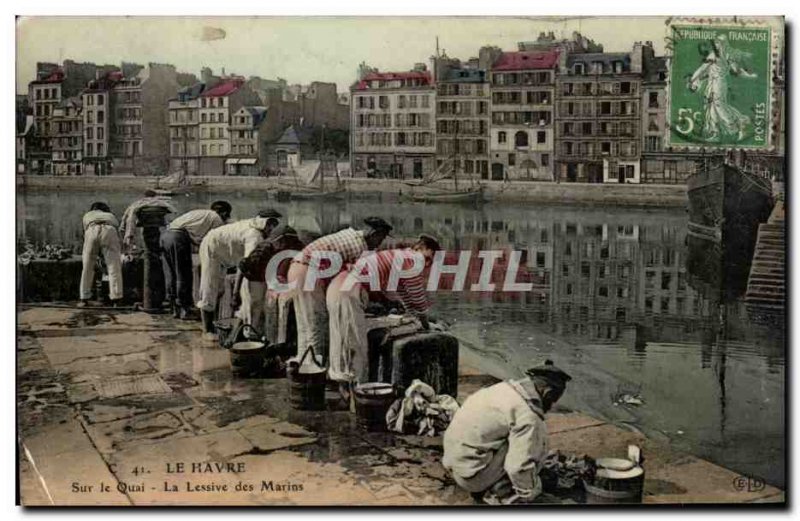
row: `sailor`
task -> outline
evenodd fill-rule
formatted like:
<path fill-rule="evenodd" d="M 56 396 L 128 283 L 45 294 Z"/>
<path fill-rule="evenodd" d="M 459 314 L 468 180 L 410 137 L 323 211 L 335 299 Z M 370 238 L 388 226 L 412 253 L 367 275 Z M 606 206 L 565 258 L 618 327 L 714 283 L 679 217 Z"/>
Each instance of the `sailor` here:
<path fill-rule="evenodd" d="M 121 263 L 121 244 L 118 231 L 119 221 L 111 212 L 110 206 L 103 202 L 96 202 L 91 205 L 90 209 L 83 217 L 84 241 L 82 255 L 83 268 L 80 283 L 80 300 L 79 307 L 86 307 L 91 298 L 95 272 L 95 266 L 98 255 L 102 253 L 108 270 L 109 286 L 109 295 L 112 305 L 116 305 L 123 296 L 123 283 Z"/>
<path fill-rule="evenodd" d="M 374 270 L 372 277 L 388 300 L 401 302 L 405 311 L 417 318 L 424 329 L 428 329 L 427 312 L 432 305 L 426 290 L 426 280 L 424 268 L 430 268 L 435 253 L 441 249 L 436 237 L 425 234 L 410 248 L 384 250 L 371 253 L 350 270 L 341 272 L 332 282 L 326 296 L 330 336 L 330 362 L 328 376 L 330 380 L 338 382 L 343 400 L 349 401 L 351 384 L 369 382 L 369 367 L 368 344 L 365 314 L 369 284 L 365 282 L 370 279 L 368 271 Z M 403 271 L 414 273 L 414 255 L 421 256 L 422 263 L 416 273 L 396 280 L 396 289 L 389 287 L 392 270 L 401 267 Z"/>
<path fill-rule="evenodd" d="M 144 197 L 137 200 L 127 207 L 122 216 L 119 228 L 119 232 L 122 238 L 122 244 L 125 251 L 129 253 L 135 250 L 137 223 L 137 213 L 141 208 L 148 207 L 162 207 L 174 216 L 178 212 L 166 196 L 161 196 L 151 188 L 144 192 Z"/>
<path fill-rule="evenodd" d="M 227 269 L 237 267 L 240 261 L 251 253 L 260 241 L 267 237 L 278 224 L 282 214 L 270 209 L 258 212 L 256 217 L 223 225 L 208 232 L 201 242 L 200 249 L 201 275 L 200 299 L 196 306 L 201 310 L 205 339 L 211 340 L 215 338 L 214 323 L 216 316 L 219 296 L 223 287 L 224 277 Z M 266 285 L 262 282 L 249 280 L 247 284 L 241 284 L 241 300 L 234 294 L 234 304 L 241 303 L 239 314 L 243 321 L 256 328 L 264 313 L 263 306 L 266 294 Z M 241 277 L 241 273 L 237 273 L 237 279 Z"/>
<path fill-rule="evenodd" d="M 296 320 L 298 343 L 298 356 L 302 358 L 306 350 L 312 346 L 315 354 L 320 353 L 327 358 L 328 329 L 325 293 L 328 283 L 336 274 L 325 277 L 316 277 L 314 285 L 306 289 L 306 277 L 313 261 L 320 271 L 331 268 L 326 259 L 316 257 L 316 252 L 327 252 L 338 258 L 340 268 L 353 263 L 365 252 L 376 249 L 390 233 L 393 227 L 380 217 L 369 217 L 363 221 L 368 226 L 368 230 L 357 230 L 351 227 L 319 238 L 308 245 L 293 259 L 288 272 L 288 283 L 295 286 L 291 293 Z"/>
<path fill-rule="evenodd" d="M 494 495 L 503 504 L 532 502 L 541 492 L 542 486 L 538 475 L 547 452 L 547 435 L 544 416 L 562 395 L 571 377 L 548 360 L 545 363 L 528 370 L 522 379 L 505 381 L 480 390 L 470 396 L 456 413 L 445 433 L 443 441 L 444 453 L 442 463 L 460 487 L 472 493 L 476 499 Z"/>
<path fill-rule="evenodd" d="M 160 240 L 167 298 L 171 305 L 175 317 L 184 320 L 192 320 L 196 319 L 193 303 L 193 276 L 192 253 L 198 249 L 202 240 L 208 232 L 223 225 L 231 216 L 232 206 L 227 201 L 217 201 L 211 204 L 211 209 L 198 209 L 187 212 L 173 220 L 161 234 Z"/>

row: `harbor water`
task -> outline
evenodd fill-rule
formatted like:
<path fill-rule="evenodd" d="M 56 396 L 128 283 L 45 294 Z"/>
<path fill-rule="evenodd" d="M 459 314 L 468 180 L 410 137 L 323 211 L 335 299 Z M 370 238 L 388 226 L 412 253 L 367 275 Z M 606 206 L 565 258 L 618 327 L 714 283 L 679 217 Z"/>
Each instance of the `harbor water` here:
<path fill-rule="evenodd" d="M 523 369 L 549 357 L 574 376 L 562 405 L 642 431 L 703 458 L 780 487 L 785 487 L 785 339 L 782 324 L 763 325 L 751 319 L 740 297 L 721 301 L 720 292 L 710 291 L 704 281 L 716 280 L 713 275 L 688 271 L 687 212 L 682 208 L 667 210 L 525 204 L 486 204 L 480 207 L 416 204 L 371 200 L 275 202 L 262 193 L 218 195 L 198 194 L 176 196 L 173 201 L 180 211 L 208 206 L 213 199 L 226 199 L 233 204 L 235 218 L 249 217 L 260 208 L 271 207 L 286 215 L 289 224 L 314 236 L 352 225 L 359 226 L 365 216 L 380 215 L 394 225 L 396 238 L 412 237 L 422 231 L 437 234 L 446 250 L 522 250 L 521 277 L 532 285 L 529 291 L 510 293 L 498 292 L 436 292 L 433 315 L 449 322 L 461 342 L 463 355 L 485 372 L 500 378 L 520 376 Z M 78 254 L 82 243 L 81 218 L 93 201 L 107 201 L 118 217 L 139 192 L 71 192 L 37 191 L 17 194 L 17 238 L 72 246 Z"/>

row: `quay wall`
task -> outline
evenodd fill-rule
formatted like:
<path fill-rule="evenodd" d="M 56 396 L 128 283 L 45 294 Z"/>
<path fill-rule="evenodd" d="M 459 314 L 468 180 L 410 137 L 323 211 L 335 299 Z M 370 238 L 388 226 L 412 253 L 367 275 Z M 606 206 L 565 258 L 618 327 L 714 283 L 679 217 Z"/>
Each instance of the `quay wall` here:
<path fill-rule="evenodd" d="M 685 207 L 688 201 L 686 185 L 557 183 L 547 182 L 515 182 L 485 181 L 486 192 L 492 202 L 535 202 L 553 204 L 585 204 L 619 206 L 664 207 Z M 73 176 L 16 176 L 17 190 L 132 191 L 158 187 L 156 179 L 151 177 L 114 175 L 93 177 Z M 192 190 L 225 193 L 244 191 L 269 191 L 272 180 L 260 177 L 198 176 L 191 178 Z M 365 196 L 385 200 L 397 199 L 401 193 L 408 194 L 418 189 L 395 180 L 345 178 L 343 182 L 352 196 Z M 445 181 L 427 185 L 442 190 L 452 189 L 452 182 Z"/>

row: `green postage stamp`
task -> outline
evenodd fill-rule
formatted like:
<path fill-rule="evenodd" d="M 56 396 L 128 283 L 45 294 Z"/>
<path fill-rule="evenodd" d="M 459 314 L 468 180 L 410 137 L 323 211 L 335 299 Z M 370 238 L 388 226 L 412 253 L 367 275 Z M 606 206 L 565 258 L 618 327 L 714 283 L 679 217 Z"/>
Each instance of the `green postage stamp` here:
<path fill-rule="evenodd" d="M 749 26 L 689 24 L 671 25 L 672 53 L 670 79 L 669 140 L 671 146 L 684 147 L 767 149 L 771 145 L 772 112 L 771 108 L 772 90 L 772 28 L 765 26 Z"/>

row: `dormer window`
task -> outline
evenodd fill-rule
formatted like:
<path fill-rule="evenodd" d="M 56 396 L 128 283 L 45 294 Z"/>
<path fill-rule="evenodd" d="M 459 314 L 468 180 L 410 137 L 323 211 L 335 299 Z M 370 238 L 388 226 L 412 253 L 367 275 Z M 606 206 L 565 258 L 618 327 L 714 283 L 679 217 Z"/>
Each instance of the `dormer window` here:
<path fill-rule="evenodd" d="M 576 63 L 573 68 L 574 70 L 574 74 L 579 75 L 581 75 L 585 74 L 585 67 L 583 63 Z"/>

